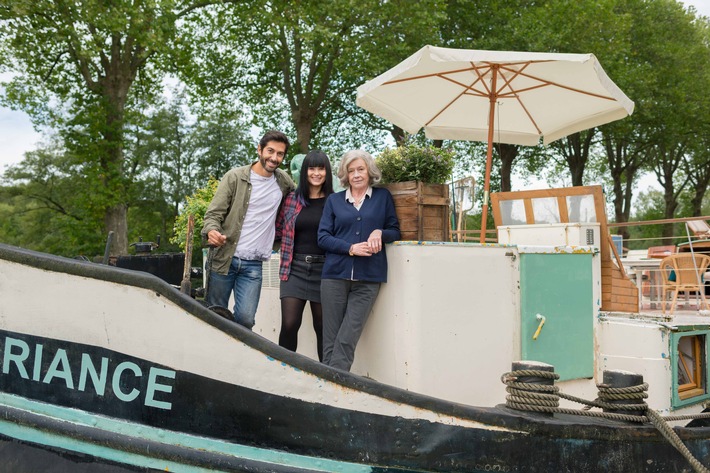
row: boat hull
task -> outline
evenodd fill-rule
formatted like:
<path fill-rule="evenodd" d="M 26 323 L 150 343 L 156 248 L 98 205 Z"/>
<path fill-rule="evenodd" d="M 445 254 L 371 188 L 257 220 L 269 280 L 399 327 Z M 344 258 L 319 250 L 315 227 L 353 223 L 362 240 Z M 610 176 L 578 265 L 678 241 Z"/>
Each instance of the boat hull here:
<path fill-rule="evenodd" d="M 159 279 L 146 274 L 68 260 L 0 245 L 0 366 L 0 445 L 20 471 L 33 471 L 32 461 L 43 461 L 48 471 L 66 462 L 98 466 L 94 471 L 213 471 L 472 472 L 485 471 L 558 472 L 597 472 L 603 470 L 633 472 L 692 471 L 686 460 L 651 427 L 573 416 L 528 414 L 501 407 L 473 407 L 394 388 L 360 376 L 325 367 L 318 362 L 286 350 L 253 333 L 214 314 Z M 691 451 L 706 465 L 710 459 L 708 427 L 675 429 Z"/>

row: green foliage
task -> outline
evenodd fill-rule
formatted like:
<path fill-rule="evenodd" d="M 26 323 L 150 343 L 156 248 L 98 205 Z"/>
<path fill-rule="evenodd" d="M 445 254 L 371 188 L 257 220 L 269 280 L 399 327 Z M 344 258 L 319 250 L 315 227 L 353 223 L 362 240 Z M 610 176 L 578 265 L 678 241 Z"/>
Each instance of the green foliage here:
<path fill-rule="evenodd" d="M 379 156 L 376 161 L 378 166 L 382 173 L 382 179 L 383 183 L 410 181 L 419 181 L 432 184 L 442 184 L 448 182 L 451 178 L 454 165 L 454 151 L 447 149 L 438 148 L 431 146 L 422 147 L 410 144 L 392 149 L 387 147 Z"/>
<path fill-rule="evenodd" d="M 90 205 L 92 198 L 91 188 L 87 186 L 86 172 L 84 167 L 55 140 L 44 144 L 37 150 L 27 153 L 23 161 L 8 168 L 3 181 L 9 185 L 0 188 L 0 201 L 4 204 L 0 219 L 4 224 L 0 229 L 0 240 L 18 246 L 70 257 L 81 255 L 93 256 L 103 254 L 106 236 L 103 230 L 102 213 Z"/>
<path fill-rule="evenodd" d="M 203 225 L 203 221 L 204 215 L 216 191 L 219 181 L 211 176 L 208 183 L 203 187 L 196 190 L 194 194 L 186 197 L 186 202 L 176 220 L 174 227 L 174 235 L 170 241 L 175 244 L 178 244 L 183 251 L 186 247 L 187 226 L 190 213 L 194 216 L 194 229 L 193 247 L 200 247 L 200 231 Z"/>
<path fill-rule="evenodd" d="M 664 218 L 664 197 L 662 192 L 654 189 L 639 193 L 637 201 L 636 210 L 632 216 L 631 221 L 638 221 L 659 220 Z M 631 249 L 643 249 L 648 247 L 669 244 L 673 244 L 663 240 L 662 237 L 663 230 L 662 225 L 642 225 L 629 227 L 629 240 L 626 244 Z"/>
<path fill-rule="evenodd" d="M 287 0 L 254 0 L 250 2 L 225 2 L 221 8 L 206 9 L 198 12 L 199 21 L 187 24 L 184 34 L 190 41 L 180 45 L 177 55 L 197 57 L 202 66 L 194 71 L 186 70 L 180 73 L 181 78 L 205 95 L 235 95 L 240 101 L 232 100 L 232 107 L 247 103 L 254 114 L 254 122 L 261 129 L 271 128 L 285 120 L 290 122 L 293 141 L 293 154 L 308 152 L 315 142 L 323 142 L 329 136 L 348 141 L 373 142 L 350 138 L 366 129 L 379 131 L 378 142 L 383 140 L 382 127 L 391 126 L 356 107 L 353 101 L 357 87 L 427 44 L 438 44 L 439 28 L 446 20 L 443 0 L 395 0 L 384 2 L 377 0 L 338 0 L 299 2 Z"/>
<path fill-rule="evenodd" d="M 198 185 L 254 158 L 254 138 L 268 128 L 282 129 L 293 139 L 289 157 L 308 148 L 322 148 L 334 159 L 350 148 L 383 149 L 394 127 L 354 105 L 357 87 L 403 60 L 425 44 L 464 48 L 595 53 L 611 78 L 636 104 L 634 115 L 600 128 L 588 153 L 566 153 L 589 162 L 570 163 L 558 147 L 520 147 L 514 164 L 506 167 L 494 151 L 491 190 L 496 190 L 510 172 L 569 183 L 570 168 L 584 169 L 584 183 L 607 179 L 616 201 L 618 221 L 625 221 L 637 172 L 652 170 L 665 184 L 668 204 L 682 203 L 682 214 L 707 213 L 708 139 L 710 132 L 710 22 L 686 13 L 676 0 L 527 1 L 523 0 L 399 0 L 323 1 L 256 0 L 249 2 L 159 0 L 143 5 L 95 0 L 62 4 L 48 0 L 0 0 L 0 70 L 11 72 L 11 81 L 0 88 L 0 102 L 29 113 L 35 125 L 49 126 L 59 133 L 61 150 L 42 150 L 8 172 L 0 200 L 0 241 L 68 256 L 102 253 L 110 216 L 120 221 L 118 209 L 126 209 L 128 242 L 161 234 L 167 244 L 185 195 L 190 195 Z M 452 141 L 445 144 L 456 152 L 456 176 L 471 175 L 482 180 L 486 152 L 484 143 Z M 166 103 L 157 100 L 165 71 L 183 80 L 192 95 Z M 390 180 L 419 179 L 432 182 L 450 180 L 450 170 L 436 178 L 425 176 L 420 168 L 399 172 L 407 164 L 396 160 L 398 168 Z M 430 142 L 420 133 L 413 141 L 422 146 Z M 574 143 L 565 139 L 558 144 L 568 146 Z"/>
<path fill-rule="evenodd" d="M 162 0 L 150 2 L 107 2 L 100 0 L 60 3 L 49 0 L 21 1 L 2 0 L 0 7 L 0 61 L 15 75 L 0 96 L 0 100 L 31 115 L 33 122 L 48 124 L 56 128 L 62 136 L 66 147 L 71 150 L 82 166 L 85 178 L 84 187 L 93 186 L 85 206 L 102 213 L 103 232 L 114 231 L 115 236 L 113 252 L 121 254 L 127 252 L 127 209 L 135 196 L 133 168 L 125 163 L 126 132 L 133 112 L 142 113 L 136 107 L 138 96 L 155 97 L 161 89 L 164 71 L 157 68 L 156 58 L 168 51 L 178 32 L 180 17 L 184 12 L 203 7 L 210 2 Z"/>

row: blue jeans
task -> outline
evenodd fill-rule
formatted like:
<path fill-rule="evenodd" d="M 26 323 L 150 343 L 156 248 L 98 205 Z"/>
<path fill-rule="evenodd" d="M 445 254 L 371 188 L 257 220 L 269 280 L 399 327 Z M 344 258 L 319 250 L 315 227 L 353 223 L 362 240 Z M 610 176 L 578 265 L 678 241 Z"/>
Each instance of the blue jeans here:
<path fill-rule="evenodd" d="M 208 302 L 209 307 L 215 305 L 228 308 L 230 296 L 233 290 L 235 301 L 233 311 L 235 321 L 250 330 L 255 324 L 255 316 L 258 306 L 262 282 L 262 261 L 244 260 L 233 256 L 227 276 L 214 272 L 210 272 Z"/>

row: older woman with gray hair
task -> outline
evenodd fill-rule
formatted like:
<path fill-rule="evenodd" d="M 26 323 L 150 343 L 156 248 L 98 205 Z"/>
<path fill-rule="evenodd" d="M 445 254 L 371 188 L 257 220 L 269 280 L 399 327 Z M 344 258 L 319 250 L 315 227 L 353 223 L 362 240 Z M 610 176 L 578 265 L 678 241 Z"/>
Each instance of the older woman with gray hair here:
<path fill-rule="evenodd" d="M 387 281 L 387 262 L 384 244 L 400 239 L 399 223 L 395 211 L 393 198 L 387 189 L 372 187 L 380 180 L 381 174 L 370 154 L 362 150 L 353 150 L 343 154 L 337 175 L 345 190 L 330 195 L 326 201 L 318 232 L 318 244 L 326 253 L 321 282 L 321 295 L 323 314 L 323 362 L 329 366 L 349 371 L 354 360 L 355 349 L 382 283 Z"/>

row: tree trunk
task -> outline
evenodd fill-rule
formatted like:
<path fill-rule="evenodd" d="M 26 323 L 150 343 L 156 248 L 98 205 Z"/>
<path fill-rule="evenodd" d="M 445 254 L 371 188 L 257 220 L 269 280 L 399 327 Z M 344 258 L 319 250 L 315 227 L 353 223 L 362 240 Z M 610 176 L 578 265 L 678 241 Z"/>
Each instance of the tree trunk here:
<path fill-rule="evenodd" d="M 706 159 L 701 163 L 697 164 L 686 171 L 690 179 L 690 182 L 693 187 L 692 196 L 690 200 L 692 216 L 700 216 L 703 214 L 702 209 L 703 200 L 710 184 L 710 159 Z"/>
<path fill-rule="evenodd" d="M 656 167 L 654 170 L 663 189 L 664 197 L 664 219 L 670 219 L 674 218 L 678 205 L 678 198 L 688 182 L 687 175 L 680 184 L 673 182 L 676 172 L 682 164 L 685 152 L 685 145 L 681 143 L 668 147 L 662 144 L 658 145 L 655 150 L 655 157 Z M 662 236 L 666 238 L 672 237 L 674 232 L 674 224 L 663 224 Z"/>
<path fill-rule="evenodd" d="M 670 219 L 674 218 L 678 204 L 673 188 L 672 181 L 670 186 L 664 187 L 664 219 Z M 673 237 L 674 229 L 674 225 L 671 223 L 663 225 L 662 236 L 665 238 Z"/>
<path fill-rule="evenodd" d="M 498 146 L 501 162 L 501 167 L 500 171 L 501 179 L 501 192 L 508 192 L 512 190 L 512 179 L 511 179 L 513 164 L 519 153 L 519 148 L 517 145 L 507 144 L 499 144 Z"/>
<path fill-rule="evenodd" d="M 307 109 L 306 111 L 299 109 L 294 111 L 292 115 L 296 130 L 297 135 L 295 144 L 300 152 L 301 153 L 306 154 L 310 149 L 310 141 L 312 137 L 313 117 L 315 113 Z"/>
<path fill-rule="evenodd" d="M 708 189 L 708 184 L 709 183 L 705 182 L 705 186 L 696 186 L 693 193 L 693 196 L 690 201 L 691 205 L 691 210 L 692 216 L 702 216 L 702 207 L 703 199 Z"/>
<path fill-rule="evenodd" d="M 615 221 L 618 223 L 628 222 L 630 217 L 631 205 L 633 194 L 633 185 L 636 174 L 641 165 L 638 153 L 629 150 L 628 145 L 622 140 L 616 140 L 611 136 L 604 135 L 603 139 L 609 171 L 612 177 L 613 204 Z M 625 227 L 618 230 L 625 240 L 628 240 L 630 234 L 628 229 Z"/>
<path fill-rule="evenodd" d="M 119 37 L 113 37 L 114 44 L 111 59 L 106 68 L 105 75 L 98 81 L 94 90 L 104 101 L 105 127 L 101 132 L 106 144 L 106 153 L 99 158 L 103 174 L 102 178 L 108 200 L 104 212 L 104 229 L 106 233 L 113 231 L 114 235 L 112 255 L 128 254 L 128 230 L 127 226 L 128 192 L 126 188 L 128 184 L 124 171 L 124 151 L 125 107 L 132 84 L 135 79 L 138 69 L 130 62 L 143 54 L 140 50 L 132 51 L 136 56 L 122 57 L 118 52 L 122 45 Z"/>
<path fill-rule="evenodd" d="M 127 206 L 124 204 L 118 204 L 115 206 L 105 210 L 104 224 L 106 231 L 106 235 L 110 231 L 114 231 L 112 246 L 110 249 L 110 255 L 124 255 L 128 253 L 127 228 Z"/>
<path fill-rule="evenodd" d="M 573 186 L 583 186 L 583 178 L 584 172 L 589 156 L 589 152 L 595 132 L 595 128 L 584 132 L 578 132 L 564 138 L 559 148 L 563 155 L 567 163 L 571 176 Z"/>
<path fill-rule="evenodd" d="M 390 131 L 392 136 L 395 141 L 397 146 L 401 146 L 405 144 L 406 135 L 403 129 L 395 125 Z"/>

